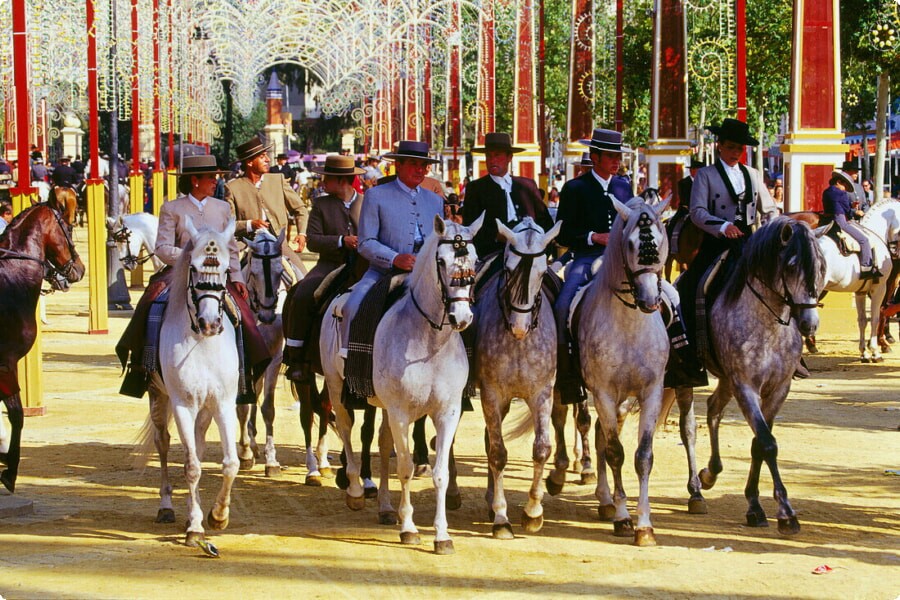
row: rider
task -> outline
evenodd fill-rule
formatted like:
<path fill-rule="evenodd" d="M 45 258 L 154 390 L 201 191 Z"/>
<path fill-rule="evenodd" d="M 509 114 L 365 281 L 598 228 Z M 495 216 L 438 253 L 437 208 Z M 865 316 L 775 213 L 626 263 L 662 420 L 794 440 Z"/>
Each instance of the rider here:
<path fill-rule="evenodd" d="M 67 187 L 74 190 L 78 180 L 78 175 L 74 168 L 70 166 L 71 156 L 65 156 L 60 159 L 60 163 L 56 166 L 52 174 L 52 182 L 55 187 Z"/>
<path fill-rule="evenodd" d="M 131 353 L 130 369 L 120 393 L 141 398 L 151 375 L 143 371 L 143 354 L 146 343 L 147 321 L 152 304 L 171 282 L 174 272 L 170 267 L 174 266 L 190 238 L 185 226 L 186 217 L 190 216 L 195 229 L 207 227 L 223 231 L 232 217 L 230 205 L 213 197 L 217 175 L 223 172 L 217 169 L 215 157 L 204 155 L 184 157 L 182 170 L 179 174 L 178 190 L 183 196 L 162 204 L 155 253 L 167 267 L 152 276 L 144 293 L 137 305 L 131 320 L 116 347 L 116 352 L 123 364 Z M 271 359 L 253 318 L 242 318 L 240 322 L 246 362 L 254 380 L 264 371 Z M 229 280 L 226 287 L 243 315 L 253 315 L 246 302 L 249 294 L 241 273 L 236 240 L 232 239 L 229 244 L 231 259 L 228 271 Z"/>
<path fill-rule="evenodd" d="M 864 280 L 877 278 L 883 276 L 878 268 L 873 266 L 873 254 L 871 245 L 868 238 L 858 225 L 854 224 L 852 220 L 853 210 L 851 206 L 850 193 L 853 189 L 854 183 L 844 171 L 833 171 L 828 187 L 824 191 L 822 197 L 823 212 L 826 217 L 831 217 L 836 225 L 859 243 L 860 247 L 860 279 Z"/>
<path fill-rule="evenodd" d="M 355 176 L 364 173 L 362 169 L 355 167 L 353 157 L 328 155 L 323 167 L 313 167 L 313 171 L 324 176 L 323 185 L 328 195 L 315 199 L 310 214 L 307 229 L 310 250 L 319 253 L 318 263 L 303 279 L 292 288 L 285 304 L 283 323 L 285 337 L 284 362 L 287 367 L 286 375 L 288 379 L 300 382 L 306 378 L 304 343 L 308 340 L 316 308 L 314 294 L 329 273 L 356 258 L 358 245 L 358 228 L 362 197 L 352 187 Z"/>

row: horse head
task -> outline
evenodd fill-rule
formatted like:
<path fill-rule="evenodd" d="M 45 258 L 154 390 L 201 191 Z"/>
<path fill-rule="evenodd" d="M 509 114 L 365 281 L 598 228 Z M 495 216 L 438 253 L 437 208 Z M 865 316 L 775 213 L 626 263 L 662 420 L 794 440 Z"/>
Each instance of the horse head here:
<path fill-rule="evenodd" d="M 504 254 L 503 273 L 504 282 L 500 301 L 501 307 L 506 319 L 507 328 L 514 338 L 521 340 L 533 329 L 537 326 L 542 297 L 541 290 L 543 278 L 548 268 L 546 248 L 551 241 L 555 239 L 561 229 L 562 221 L 558 221 L 550 231 L 546 232 L 529 216 L 511 230 L 497 218 L 498 232 L 507 242 Z"/>
<path fill-rule="evenodd" d="M 668 205 L 668 199 L 651 206 L 642 197 L 634 197 L 625 205 L 613 197 L 612 201 L 620 219 L 614 224 L 604 261 L 620 261 L 628 287 L 624 290 L 632 295 L 635 306 L 645 313 L 651 313 L 657 311 L 660 304 L 662 271 L 668 252 L 668 241 L 660 216 Z"/>
<path fill-rule="evenodd" d="M 460 331 L 465 329 L 473 322 L 474 316 L 472 309 L 476 254 L 473 239 L 483 223 L 484 213 L 473 223 L 467 227 L 434 215 L 434 232 L 429 249 L 434 255 L 441 302 L 443 306 L 443 312 L 453 330 Z M 421 276 L 417 277 L 417 269 L 421 273 L 428 267 L 417 262 L 418 269 L 414 268 L 410 283 L 411 288 Z"/>
<path fill-rule="evenodd" d="M 70 229 L 63 220 L 55 200 L 48 200 L 47 206 L 50 217 L 45 217 L 43 221 L 49 221 L 43 226 L 44 236 L 44 253 L 48 263 L 45 267 L 45 278 L 55 290 L 67 291 L 70 283 L 79 282 L 83 277 L 86 269 L 76 250 L 71 236 Z"/>
<path fill-rule="evenodd" d="M 185 227 L 191 239 L 188 258 L 188 284 L 189 306 L 193 306 L 192 321 L 192 330 L 204 336 L 218 335 L 223 329 L 223 310 L 230 256 L 228 245 L 235 232 L 235 221 L 233 217 L 224 231 L 220 233 L 208 229 L 196 230 L 192 220 L 189 215 L 185 220 Z"/>
<path fill-rule="evenodd" d="M 107 229 L 116 246 L 118 258 L 125 270 L 130 271 L 134 270 L 139 263 L 138 257 L 141 250 L 141 242 L 132 233 L 125 223 L 121 215 L 114 218 L 108 216 L 106 222 Z"/>
<path fill-rule="evenodd" d="M 248 244 L 250 250 L 245 269 L 245 279 L 249 294 L 249 303 L 252 310 L 256 313 L 259 320 L 265 324 L 270 324 L 275 321 L 278 301 L 278 292 L 284 271 L 284 266 L 282 260 L 282 245 L 286 234 L 284 228 L 276 239 L 269 231 L 259 230 Z"/>

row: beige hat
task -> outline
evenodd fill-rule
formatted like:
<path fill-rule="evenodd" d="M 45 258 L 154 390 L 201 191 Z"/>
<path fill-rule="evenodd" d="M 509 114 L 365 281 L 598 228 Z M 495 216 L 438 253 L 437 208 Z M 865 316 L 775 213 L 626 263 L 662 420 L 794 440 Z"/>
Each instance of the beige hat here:
<path fill-rule="evenodd" d="M 185 175 L 222 174 L 226 174 L 229 172 L 219 169 L 215 157 L 211 155 L 198 155 L 196 156 L 187 156 L 183 158 L 182 169 L 176 174 L 180 176 Z"/>
<path fill-rule="evenodd" d="M 335 155 L 327 155 L 325 161 L 324 167 L 312 167 L 312 171 L 323 175 L 342 176 L 350 176 L 364 174 L 364 170 L 355 166 L 355 162 L 353 156 Z"/>

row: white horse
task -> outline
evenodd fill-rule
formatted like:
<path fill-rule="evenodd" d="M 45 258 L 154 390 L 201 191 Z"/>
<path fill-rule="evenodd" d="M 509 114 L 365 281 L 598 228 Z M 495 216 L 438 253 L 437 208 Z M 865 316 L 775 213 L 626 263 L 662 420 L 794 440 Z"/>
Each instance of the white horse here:
<path fill-rule="evenodd" d="M 139 265 L 150 261 L 156 271 L 160 270 L 164 264 L 156 257 L 155 252 L 158 229 L 158 217 L 148 213 L 137 213 L 133 214 L 123 214 L 114 219 L 110 217 L 106 218 L 107 228 L 116 245 L 119 259 L 125 270 L 132 271 Z M 143 249 L 144 254 L 140 255 Z"/>
<path fill-rule="evenodd" d="M 556 355 L 546 350 L 554 347 L 557 336 L 552 304 L 542 289 L 542 282 L 548 267 L 546 247 L 558 234 L 563 222 L 559 221 L 547 233 L 528 216 L 511 230 L 497 219 L 498 232 L 506 241 L 502 271 L 491 278 L 480 292 L 476 309 L 476 379 L 481 391 L 481 401 L 488 437 L 488 456 L 490 467 L 486 497 L 493 516 L 492 536 L 499 539 L 512 539 L 514 535 L 509 521 L 504 490 L 504 472 L 507 461 L 507 451 L 503 441 L 502 422 L 509 411 L 513 398 L 523 398 L 530 411 L 515 427 L 511 437 L 530 428 L 535 434 L 532 451 L 533 473 L 528 500 L 523 510 L 522 523 L 525 532 L 538 532 L 543 524 L 543 471 L 551 452 L 550 427 L 556 369 Z"/>
<path fill-rule="evenodd" d="M 471 295 L 476 257 L 472 238 L 482 226 L 483 214 L 469 228 L 435 216 L 433 234 L 429 235 L 419 253 L 404 294 L 387 312 L 376 330 L 373 349 L 373 384 L 376 395 L 369 402 L 384 408 L 390 428 L 382 427 L 380 450 L 383 461 L 393 442 L 396 446 L 397 464 L 402 491 L 400 509 L 401 543 L 418 545 L 420 541 L 414 522 L 409 487 L 414 467 L 408 444 L 409 427 L 418 418 L 429 414 L 437 430 L 433 476 L 436 493 L 435 534 L 434 548 L 437 555 L 454 552 L 446 521 L 446 495 L 449 477 L 449 452 L 461 414 L 461 400 L 468 374 L 468 363 L 463 342 L 459 333 L 472 323 Z M 338 353 L 340 334 L 335 312 L 337 299 L 330 308 L 322 328 L 320 347 L 325 378 L 331 398 L 340 398 L 343 382 L 343 360 Z M 360 466 L 350 442 L 351 419 L 348 412 L 339 401 L 334 403 L 338 430 L 346 452 L 349 484 L 346 500 L 349 508 L 357 510 L 365 506 L 364 491 L 359 476 Z M 393 513 L 386 483 L 388 474 L 383 471 L 378 497 L 381 516 Z"/>
<path fill-rule="evenodd" d="M 274 440 L 275 390 L 282 361 L 284 338 L 282 326 L 282 311 L 290 284 L 285 281 L 298 281 L 303 276 L 294 267 L 292 276 L 286 273 L 281 249 L 285 236 L 284 229 L 277 238 L 267 231 L 261 230 L 248 242 L 249 251 L 242 271 L 249 293 L 248 303 L 257 320 L 257 325 L 272 358 L 263 376 L 253 384 L 256 394 L 263 392 L 261 411 L 266 426 L 265 461 L 265 476 L 274 477 L 281 474 L 281 466 L 277 459 Z M 237 409 L 240 426 L 238 452 L 242 470 L 252 468 L 258 451 L 255 436 L 255 406 L 240 404 Z"/>
<path fill-rule="evenodd" d="M 825 290 L 830 291 L 855 293 L 859 332 L 859 349 L 861 362 L 879 362 L 883 360 L 877 338 L 882 306 L 886 293 L 892 266 L 893 253 L 900 238 L 900 202 L 892 199 L 886 199 L 870 208 L 860 222 L 861 227 L 869 238 L 873 254 L 873 264 L 885 275 L 877 280 L 860 281 L 860 264 L 858 255 L 843 256 L 832 238 L 820 235 L 818 242 L 824 256 L 827 267 Z M 869 339 L 865 339 L 867 324 L 869 325 Z M 868 317 L 866 303 L 867 296 L 869 300 Z"/>
<path fill-rule="evenodd" d="M 213 529 L 223 529 L 228 526 L 231 488 L 238 471 L 238 460 L 235 446 L 237 425 L 235 402 L 238 391 L 238 359 L 234 328 L 223 314 L 226 292 L 225 287 L 229 262 L 228 240 L 234 235 L 235 223 L 233 219 L 222 233 L 204 229 L 198 232 L 189 217 L 184 222 L 192 240 L 183 250 L 175 266 L 164 320 L 161 326 L 159 356 L 160 370 L 152 376 L 149 389 L 151 406 L 150 422 L 145 427 L 145 438 L 154 437 L 160 458 L 161 466 L 160 507 L 156 522 L 175 522 L 171 486 L 168 481 L 167 460 L 169 445 L 168 421 L 174 416 L 185 454 L 185 476 L 189 489 L 186 543 L 191 546 L 205 541 L 198 490 L 206 432 L 213 419 L 217 423 L 223 451 L 223 481 L 214 505 L 207 516 L 207 525 Z"/>
<path fill-rule="evenodd" d="M 593 395 L 600 430 L 596 436 L 597 459 L 599 463 L 596 493 L 601 518 L 613 519 L 615 536 L 634 536 L 634 544 L 643 546 L 656 544 L 650 517 L 649 478 L 653 460 L 652 446 L 653 436 L 662 405 L 663 379 L 669 351 L 669 341 L 660 311 L 662 270 L 669 250 L 666 233 L 659 217 L 668 202 L 651 206 L 638 196 L 625 204 L 612 199 L 619 217 L 613 224 L 602 263 L 581 299 L 580 315 L 574 324 L 579 343 L 582 373 L 587 387 Z M 634 461 L 641 488 L 637 508 L 638 521 L 635 528 L 628 510 L 621 471 L 625 455 L 618 433 L 625 400 L 636 395 L 640 410 L 639 439 Z M 615 484 L 615 496 L 611 497 L 604 462 L 610 464 Z"/>

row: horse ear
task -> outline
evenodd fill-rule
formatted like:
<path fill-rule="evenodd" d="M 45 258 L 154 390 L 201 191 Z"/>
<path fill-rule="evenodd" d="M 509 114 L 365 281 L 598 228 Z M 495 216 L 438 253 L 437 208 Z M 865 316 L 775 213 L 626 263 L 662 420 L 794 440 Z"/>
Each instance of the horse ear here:
<path fill-rule="evenodd" d="M 545 248 L 551 241 L 555 239 L 561 230 L 562 220 L 558 220 L 554 225 L 548 232 L 546 232 L 543 238 L 543 244 Z"/>
<path fill-rule="evenodd" d="M 442 217 L 436 214 L 434 217 L 434 231 L 439 235 L 443 236 L 446 229 L 446 225 Z"/>
<path fill-rule="evenodd" d="M 499 219 L 495 219 L 497 224 L 498 234 L 505 240 L 510 243 L 514 242 L 515 237 L 515 233 L 510 229 Z"/>
<path fill-rule="evenodd" d="M 780 234 L 782 245 L 786 246 L 790 240 L 793 234 L 793 223 L 787 223 L 782 226 Z"/>
<path fill-rule="evenodd" d="M 627 221 L 631 212 L 629 208 L 624 204 L 614 197 L 611 198 L 616 210 L 625 223 Z"/>
<path fill-rule="evenodd" d="M 485 217 L 486 213 L 484 210 L 481 215 L 473 222 L 468 226 L 468 228 L 472 236 L 474 237 L 482 227 Z"/>
<path fill-rule="evenodd" d="M 834 222 L 831 222 L 826 225 L 819 227 L 815 228 L 813 231 L 816 238 L 819 238 L 826 234 L 833 226 Z"/>
<path fill-rule="evenodd" d="M 186 230 L 192 239 L 196 239 L 198 232 L 193 223 L 193 221 L 190 215 L 186 215 L 184 224 Z"/>
<path fill-rule="evenodd" d="M 662 214 L 669 206 L 672 197 L 671 194 L 668 198 L 657 197 L 661 200 L 656 204 L 652 206 L 658 217 L 662 215 Z"/>

